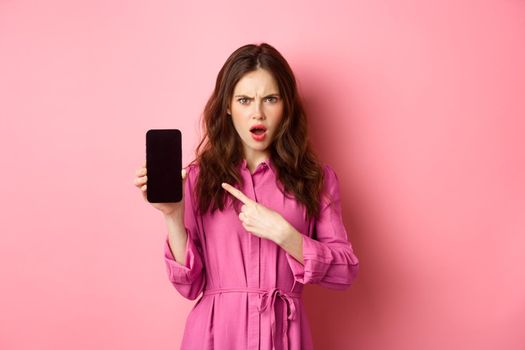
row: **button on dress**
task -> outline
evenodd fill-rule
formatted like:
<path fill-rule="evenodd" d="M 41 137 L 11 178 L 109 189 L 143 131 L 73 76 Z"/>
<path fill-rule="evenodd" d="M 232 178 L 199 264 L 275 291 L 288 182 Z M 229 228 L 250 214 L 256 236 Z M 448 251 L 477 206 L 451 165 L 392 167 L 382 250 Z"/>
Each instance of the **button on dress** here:
<path fill-rule="evenodd" d="M 348 288 L 356 277 L 360 263 L 354 253 L 342 220 L 338 179 L 333 169 L 328 165 L 323 165 L 325 178 L 319 219 L 307 219 L 305 207 L 289 195 L 285 196 L 277 186 L 276 170 L 271 159 L 265 160 L 251 173 L 244 158 L 240 166 L 240 173 L 244 181 L 244 187 L 239 189 L 253 200 L 279 213 L 303 235 L 303 251 L 304 265 L 272 241 L 257 236 L 245 230 L 232 203 L 239 200 L 228 194 L 225 210 L 198 215 L 194 190 L 199 171 L 199 164 L 188 165 L 184 191 L 184 222 L 188 237 L 185 249 L 186 258 L 184 266 L 174 259 L 167 236 L 164 247 L 164 257 L 170 282 L 181 295 L 190 300 L 198 299 L 187 318 L 181 345 L 181 350 L 281 350 L 304 350 L 313 349 L 311 331 L 301 296 L 304 284 L 317 284 L 326 288 L 342 290 Z"/>

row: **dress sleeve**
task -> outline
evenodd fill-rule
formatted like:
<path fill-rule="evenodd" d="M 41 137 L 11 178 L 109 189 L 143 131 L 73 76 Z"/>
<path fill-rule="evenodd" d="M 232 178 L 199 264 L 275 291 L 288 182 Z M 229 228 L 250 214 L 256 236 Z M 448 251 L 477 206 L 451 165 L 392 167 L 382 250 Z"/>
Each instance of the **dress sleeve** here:
<path fill-rule="evenodd" d="M 345 228 L 342 217 L 338 179 L 334 170 L 329 165 L 324 165 L 324 173 L 325 179 L 319 219 L 314 220 L 313 236 L 303 235 L 303 255 L 304 265 L 286 252 L 286 256 L 294 276 L 295 281 L 304 284 L 318 284 L 327 288 L 343 290 L 350 287 L 357 275 L 359 268 L 359 261 L 354 253 Z"/>
<path fill-rule="evenodd" d="M 182 296 L 190 300 L 195 300 L 203 290 L 206 278 L 204 265 L 202 247 L 199 239 L 194 197 L 193 191 L 195 179 L 195 173 L 190 165 L 184 184 L 184 224 L 188 237 L 185 249 L 185 264 L 183 265 L 179 262 L 175 260 L 174 256 L 170 248 L 170 244 L 167 235 L 164 244 L 164 259 L 166 264 L 167 272 L 170 281 Z"/>

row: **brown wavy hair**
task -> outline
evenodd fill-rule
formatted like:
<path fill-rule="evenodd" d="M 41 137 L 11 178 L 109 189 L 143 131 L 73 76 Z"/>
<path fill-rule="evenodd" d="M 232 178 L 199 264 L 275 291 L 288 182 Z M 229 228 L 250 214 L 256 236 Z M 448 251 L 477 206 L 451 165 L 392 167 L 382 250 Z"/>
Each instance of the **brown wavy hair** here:
<path fill-rule="evenodd" d="M 195 152 L 196 158 L 189 164 L 197 162 L 200 170 L 195 189 L 200 214 L 204 214 L 209 210 L 214 211 L 218 208 L 223 211 L 228 193 L 221 187 L 221 183 L 225 182 L 242 187 L 243 181 L 237 168 L 244 158 L 242 142 L 234 127 L 231 116 L 226 113 L 237 83 L 246 73 L 262 68 L 270 72 L 276 80 L 284 103 L 283 117 L 269 148 L 270 157 L 275 166 L 280 189 L 288 197 L 291 193 L 295 199 L 306 207 L 308 216 L 318 217 L 320 209 L 320 196 L 324 182 L 322 165 L 312 150 L 308 140 L 306 114 L 298 91 L 295 77 L 285 58 L 273 47 L 266 43 L 244 45 L 233 52 L 226 61 L 218 74 L 214 90 L 205 106 L 201 121 L 203 136 Z"/>

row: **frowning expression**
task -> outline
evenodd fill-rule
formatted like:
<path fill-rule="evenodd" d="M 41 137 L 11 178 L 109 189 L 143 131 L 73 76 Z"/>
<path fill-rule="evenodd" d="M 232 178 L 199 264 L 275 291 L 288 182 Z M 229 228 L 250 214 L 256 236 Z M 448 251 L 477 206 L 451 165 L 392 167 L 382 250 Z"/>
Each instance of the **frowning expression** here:
<path fill-rule="evenodd" d="M 227 112 L 231 115 L 234 126 L 243 143 L 245 156 L 257 156 L 257 154 L 267 154 L 267 149 L 273 139 L 283 115 L 283 102 L 279 90 L 278 85 L 272 74 L 267 70 L 259 68 L 246 74 L 239 80 L 234 89 L 233 95 Z"/>

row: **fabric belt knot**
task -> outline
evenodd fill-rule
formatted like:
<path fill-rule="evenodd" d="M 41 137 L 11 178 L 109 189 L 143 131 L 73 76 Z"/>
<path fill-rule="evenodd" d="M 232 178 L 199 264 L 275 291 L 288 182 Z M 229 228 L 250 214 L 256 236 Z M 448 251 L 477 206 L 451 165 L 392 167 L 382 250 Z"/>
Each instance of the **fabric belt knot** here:
<path fill-rule="evenodd" d="M 279 349 L 277 344 L 279 337 L 282 341 L 282 349 L 287 350 L 288 348 L 288 320 L 293 320 L 296 316 L 296 306 L 293 299 L 300 299 L 302 293 L 285 292 L 277 288 L 273 288 L 269 290 L 256 288 L 221 288 L 217 289 L 205 289 L 203 295 L 208 295 L 219 294 L 227 292 L 244 292 L 259 293 L 259 300 L 258 311 L 261 313 L 267 310 L 271 311 L 271 327 L 272 349 Z M 277 327 L 275 319 L 275 302 L 279 297 L 284 303 L 282 318 L 282 326 L 283 324 L 282 334 L 277 334 Z"/>
<path fill-rule="evenodd" d="M 275 310 L 275 302 L 278 297 L 282 299 L 286 306 L 282 315 L 282 322 L 283 328 L 281 336 L 283 349 L 288 349 L 288 320 L 292 320 L 295 319 L 296 313 L 296 307 L 293 298 L 301 297 L 299 293 L 285 293 L 277 288 L 274 288 L 265 292 L 259 296 L 260 299 L 260 303 L 258 308 L 259 312 L 263 312 L 270 307 L 271 315 L 271 323 L 272 349 L 277 349 L 276 340 L 279 336 L 276 329 Z"/>

